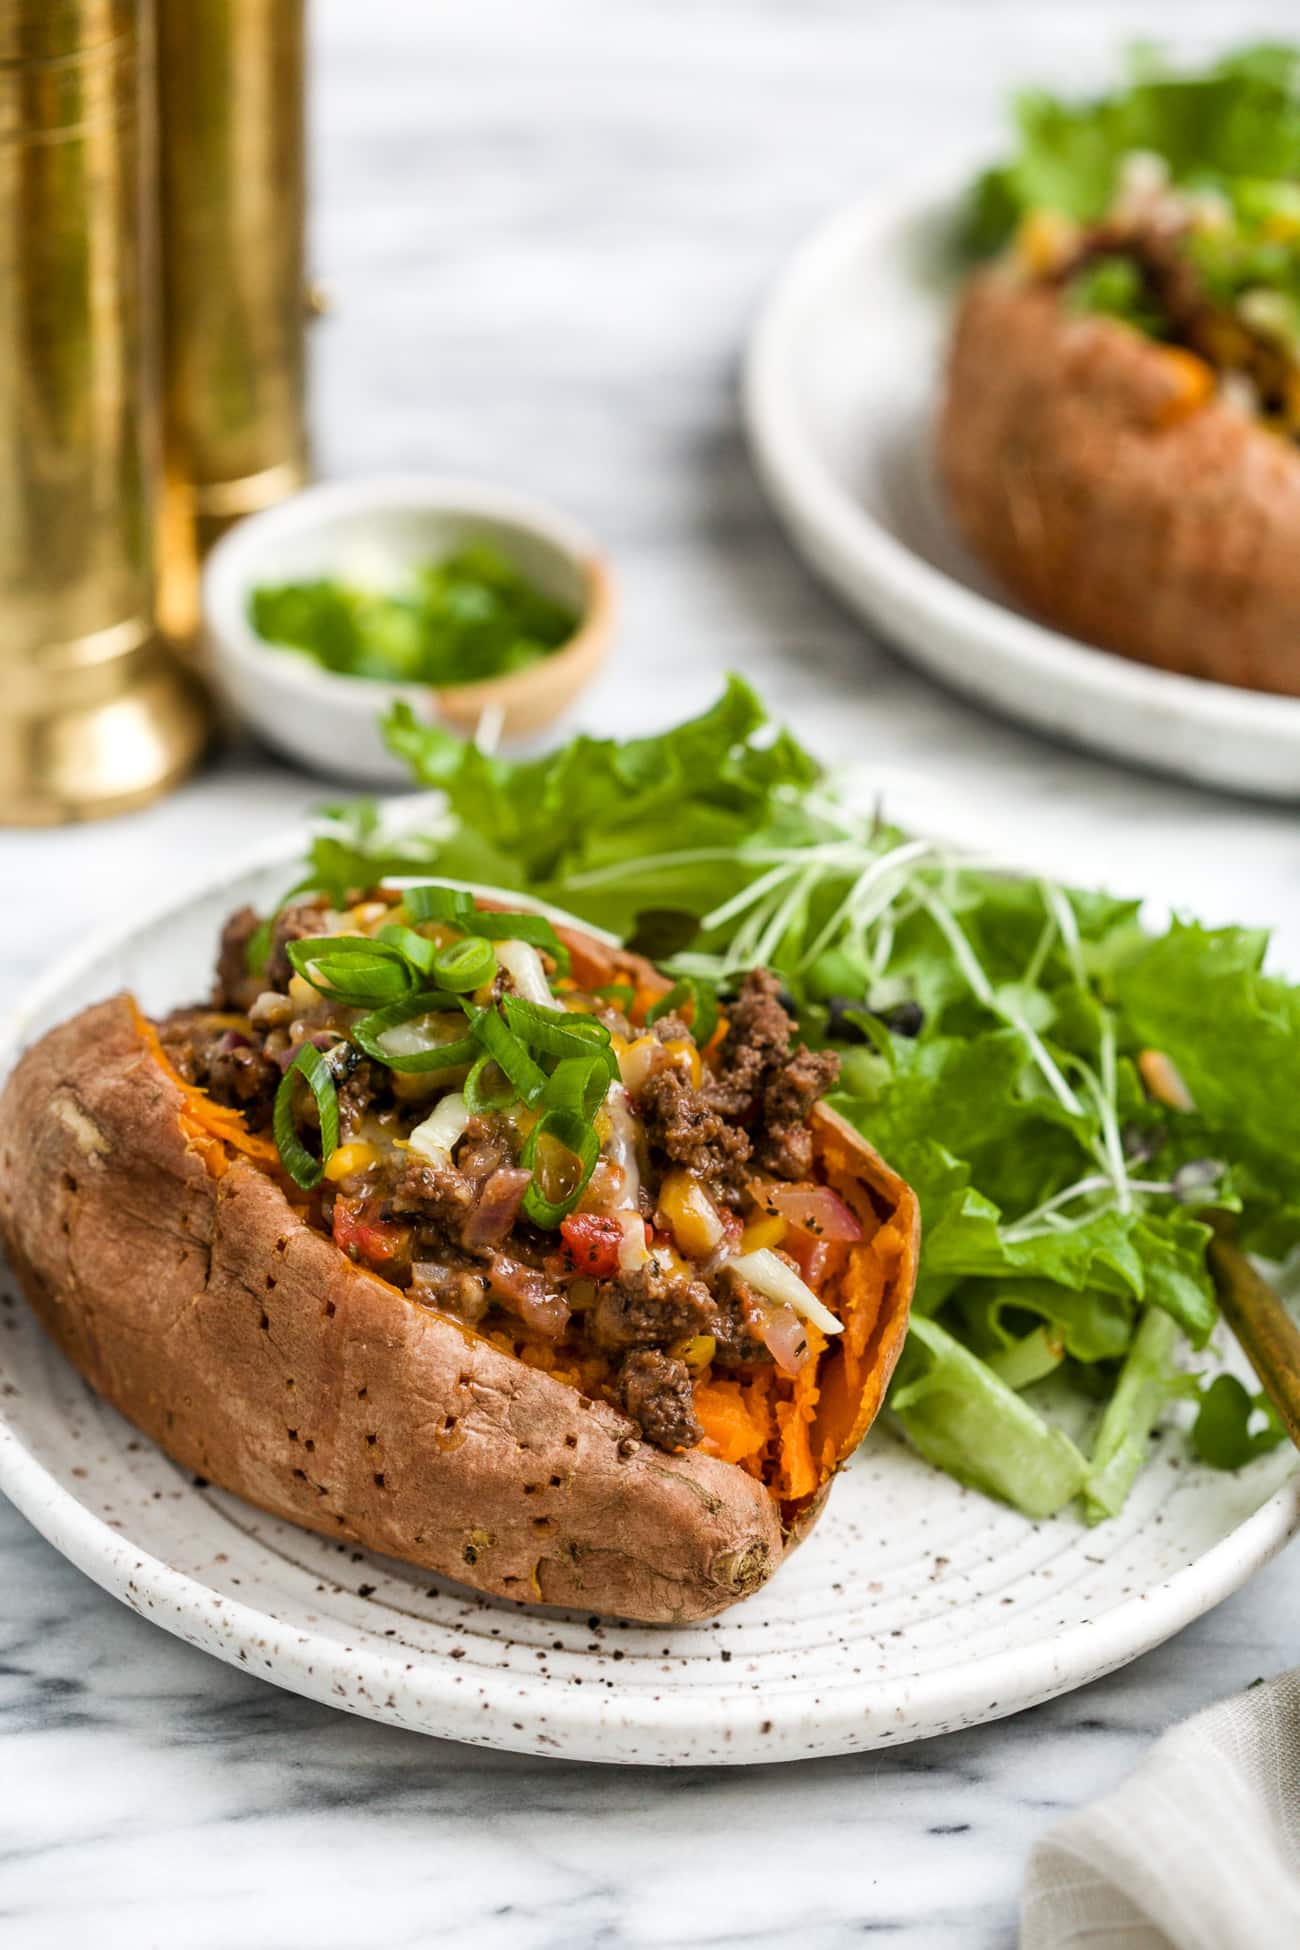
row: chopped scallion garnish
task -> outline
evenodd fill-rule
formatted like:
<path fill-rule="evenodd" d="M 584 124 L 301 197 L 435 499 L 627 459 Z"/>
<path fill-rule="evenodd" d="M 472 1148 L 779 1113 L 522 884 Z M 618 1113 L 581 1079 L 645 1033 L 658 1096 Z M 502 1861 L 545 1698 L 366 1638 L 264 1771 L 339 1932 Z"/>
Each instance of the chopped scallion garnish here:
<path fill-rule="evenodd" d="M 494 978 L 496 970 L 496 960 L 489 941 L 476 936 L 468 935 L 438 952 L 433 963 L 434 977 L 441 987 L 460 993 L 472 993 Z"/>
<path fill-rule="evenodd" d="M 461 927 L 473 911 L 473 897 L 466 890 L 437 885 L 421 885 L 405 890 L 402 902 L 411 921 L 417 925 L 436 920 Z"/>
<path fill-rule="evenodd" d="M 610 1087 L 611 1078 L 601 1055 L 594 1052 L 588 1056 L 567 1057 L 560 1060 L 548 1079 L 541 1101 L 549 1108 L 563 1108 L 581 1115 L 586 1122 L 590 1123 L 603 1103 Z"/>
<path fill-rule="evenodd" d="M 540 1098 L 547 1084 L 546 1074 L 534 1061 L 524 1044 L 495 1009 L 490 1007 L 471 1012 L 472 1033 L 478 1044 L 508 1077 L 525 1104 L 533 1104 Z"/>
<path fill-rule="evenodd" d="M 394 923 L 387 923 L 378 930 L 374 938 L 393 947 L 424 977 L 432 976 L 438 951 L 436 943 L 408 927 Z"/>
<path fill-rule="evenodd" d="M 421 1047 L 394 1048 L 391 1033 L 423 1017 L 435 1017 L 460 1008 L 460 997 L 441 989 L 411 994 L 362 1018 L 351 1030 L 351 1037 L 366 1053 L 389 1068 L 402 1073 L 426 1073 L 455 1070 L 473 1061 L 479 1049 L 469 1033 L 451 1034 L 442 1039 L 431 1034 Z"/>
<path fill-rule="evenodd" d="M 333 1077 L 326 1057 L 312 1044 L 306 1043 L 301 1046 L 278 1087 L 273 1110 L 273 1134 L 284 1168 L 298 1186 L 309 1190 L 319 1183 L 326 1163 L 338 1145 L 339 1129 L 338 1101 Z M 295 1111 L 296 1080 L 300 1077 L 305 1080 L 315 1100 L 319 1116 L 320 1157 L 314 1156 L 298 1134 Z"/>
<path fill-rule="evenodd" d="M 559 1057 L 590 1056 L 594 1050 L 598 1052 L 610 1079 L 616 1079 L 619 1073 L 608 1030 L 594 1017 L 546 1008 L 514 996 L 506 996 L 503 1001 L 505 1016 L 512 1030 L 536 1052 Z"/>
<path fill-rule="evenodd" d="M 534 1172 L 521 1204 L 525 1215 L 541 1228 L 553 1228 L 574 1208 L 593 1172 L 601 1148 L 595 1132 L 579 1113 L 561 1108 L 548 1109 L 529 1134 L 521 1154 L 521 1164 Z"/>
<path fill-rule="evenodd" d="M 549 954 L 556 964 L 557 972 L 562 975 L 569 972 L 572 958 L 550 922 L 541 915 L 520 912 L 500 913 L 474 909 L 470 915 L 457 924 L 488 940 L 520 940 Z"/>
<path fill-rule="evenodd" d="M 380 1007 L 398 999 L 414 986 L 413 972 L 405 957 L 392 943 L 357 935 L 312 937 L 286 944 L 286 952 L 295 972 L 326 997 L 347 1007 Z"/>
<path fill-rule="evenodd" d="M 464 1096 L 471 1112 L 476 1115 L 504 1110 L 516 1101 L 515 1086 L 485 1051 L 477 1057 L 470 1070 L 463 1087 Z"/>

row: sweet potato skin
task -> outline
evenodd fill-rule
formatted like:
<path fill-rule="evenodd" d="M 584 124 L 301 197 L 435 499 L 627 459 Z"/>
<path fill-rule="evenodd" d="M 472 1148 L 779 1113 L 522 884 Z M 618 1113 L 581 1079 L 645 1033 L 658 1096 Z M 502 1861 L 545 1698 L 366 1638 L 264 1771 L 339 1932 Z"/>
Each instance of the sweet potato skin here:
<path fill-rule="evenodd" d="M 668 1624 L 706 1618 L 761 1586 L 815 1519 L 825 1490 L 787 1523 L 767 1489 L 740 1469 L 696 1452 L 670 1457 L 642 1443 L 623 1414 L 510 1357 L 347 1259 L 298 1215 L 278 1182 L 244 1158 L 222 1154 L 219 1176 L 183 1127 L 185 1091 L 153 1058 L 130 998 L 118 995 L 50 1032 L 24 1055 L 0 1098 L 0 1231 L 17 1277 L 41 1321 L 90 1384 L 179 1463 L 274 1515 L 419 1565 L 498 1596 Z M 905 1321 L 911 1286 L 890 1299 Z"/>
<path fill-rule="evenodd" d="M 1208 369 L 1190 355 L 1158 345 L 1113 320 L 1069 315 L 1055 290 L 1018 281 L 1002 266 L 971 278 L 956 311 L 938 439 L 940 469 L 951 508 L 968 544 L 1027 606 L 1073 635 L 1161 668 L 1251 689 L 1300 695 L 1300 452 L 1213 395 Z"/>

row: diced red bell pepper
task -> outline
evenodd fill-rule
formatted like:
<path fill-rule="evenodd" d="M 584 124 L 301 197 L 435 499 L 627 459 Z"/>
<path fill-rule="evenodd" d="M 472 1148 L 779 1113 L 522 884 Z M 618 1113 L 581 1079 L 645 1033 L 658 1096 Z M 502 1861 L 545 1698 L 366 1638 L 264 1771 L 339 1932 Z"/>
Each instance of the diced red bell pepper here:
<path fill-rule="evenodd" d="M 619 1220 L 609 1214 L 587 1213 L 573 1213 L 561 1221 L 560 1230 L 565 1247 L 577 1271 L 594 1278 L 609 1278 L 617 1274 L 619 1267 L 619 1254 L 624 1234 Z"/>
<path fill-rule="evenodd" d="M 339 1196 L 335 1200 L 333 1218 L 333 1238 L 336 1245 L 351 1258 L 375 1265 L 391 1264 L 409 1249 L 410 1227 L 391 1221 L 368 1219 L 365 1215 L 369 1201 Z"/>

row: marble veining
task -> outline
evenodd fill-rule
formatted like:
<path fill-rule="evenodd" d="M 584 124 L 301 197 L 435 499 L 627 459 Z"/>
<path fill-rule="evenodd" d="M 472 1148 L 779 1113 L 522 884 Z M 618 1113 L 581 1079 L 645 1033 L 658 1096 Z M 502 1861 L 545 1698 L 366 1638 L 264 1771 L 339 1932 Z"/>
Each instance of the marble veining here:
<path fill-rule="evenodd" d="M 1135 25 L 1131 6 L 869 5 L 832 0 L 556 0 L 542 10 L 518 0 L 392 0 L 367 8 L 315 0 L 315 267 L 334 299 L 314 345 L 315 418 L 326 472 L 421 466 L 497 477 L 568 504 L 607 540 L 623 579 L 624 621 L 615 662 L 580 714 L 592 729 L 650 727 L 705 701 L 723 668 L 742 668 L 827 756 L 931 778 L 942 804 L 1004 809 L 1040 845 L 1211 916 L 1282 924 L 1281 946 L 1300 967 L 1300 848 L 1294 816 L 1136 776 L 1040 742 L 944 694 L 863 636 L 797 565 L 765 509 L 742 451 L 734 400 L 737 351 L 759 292 L 799 236 L 830 206 L 936 152 L 989 140 L 1007 76 L 1095 74 Z M 277 1691 L 174 1640 L 106 1596 L 0 1506 L 0 1942 L 22 1950 L 186 1944 L 200 1950 L 460 1941 L 490 1950 L 698 1950 L 786 1944 L 834 1950 L 879 1934 L 915 1950 L 1013 1944 L 1016 1891 L 1029 1843 L 1058 1813 L 1106 1791 L 1172 1720 L 1293 1661 L 1300 1560 L 1286 1554 L 1219 1610 L 1131 1668 L 1023 1716 L 900 1750 L 743 1771 L 609 1770 L 500 1755 L 375 1726 Z M 163 806 L 105 827 L 0 837 L 9 929 L 0 966 L 0 1008 L 64 948 L 172 875 L 197 877 L 329 792 L 243 747 Z M 1144 7 L 1141 27 L 1209 40 L 1240 29 L 1222 4 Z M 1254 7 L 1252 33 L 1286 32 L 1289 8 Z"/>

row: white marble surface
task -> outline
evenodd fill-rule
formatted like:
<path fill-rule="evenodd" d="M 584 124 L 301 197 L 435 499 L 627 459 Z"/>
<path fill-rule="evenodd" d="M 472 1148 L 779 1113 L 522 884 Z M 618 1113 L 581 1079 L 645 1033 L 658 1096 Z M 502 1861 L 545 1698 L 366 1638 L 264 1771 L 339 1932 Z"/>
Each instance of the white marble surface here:
<path fill-rule="evenodd" d="M 865 639 L 798 568 L 760 503 L 736 430 L 736 352 L 757 296 L 789 247 L 826 208 L 917 158 L 988 139 L 1008 76 L 1098 71 L 1117 41 L 1166 23 L 1211 39 L 1234 21 L 1226 7 L 873 6 L 846 0 L 438 0 L 312 0 L 317 41 L 315 260 L 336 301 L 316 344 L 315 417 L 326 472 L 424 466 L 496 477 L 567 503 L 608 541 L 622 576 L 625 621 L 617 660 L 581 720 L 606 731 L 661 723 L 706 700 L 724 667 L 742 668 L 827 756 L 927 774 L 944 804 L 1017 825 L 1027 846 L 1218 917 L 1282 924 L 1289 959 L 1300 968 L 1300 830 L 1295 817 L 1147 780 L 1044 745 L 948 697 Z M 18 1950 L 345 1947 L 456 1941 L 493 1950 L 715 1950 L 750 1944 L 837 1950 L 876 1931 L 915 1950 L 1014 1942 L 1015 1897 L 1028 1845 L 1056 1813 L 1105 1790 L 1171 1720 L 1296 1659 L 1300 1558 L 1282 1558 L 1218 1612 L 1125 1672 L 1021 1718 L 899 1752 L 736 1774 L 613 1772 L 494 1756 L 379 1729 L 278 1693 L 167 1638 L 101 1594 L 0 1506 L 0 1940 Z M 0 1007 L 56 953 L 163 877 L 196 875 L 322 796 L 320 786 L 246 749 L 227 756 L 165 806 L 102 828 L 0 837 L 6 916 Z M 1253 8 L 1250 30 L 1283 32 L 1290 9 Z"/>

